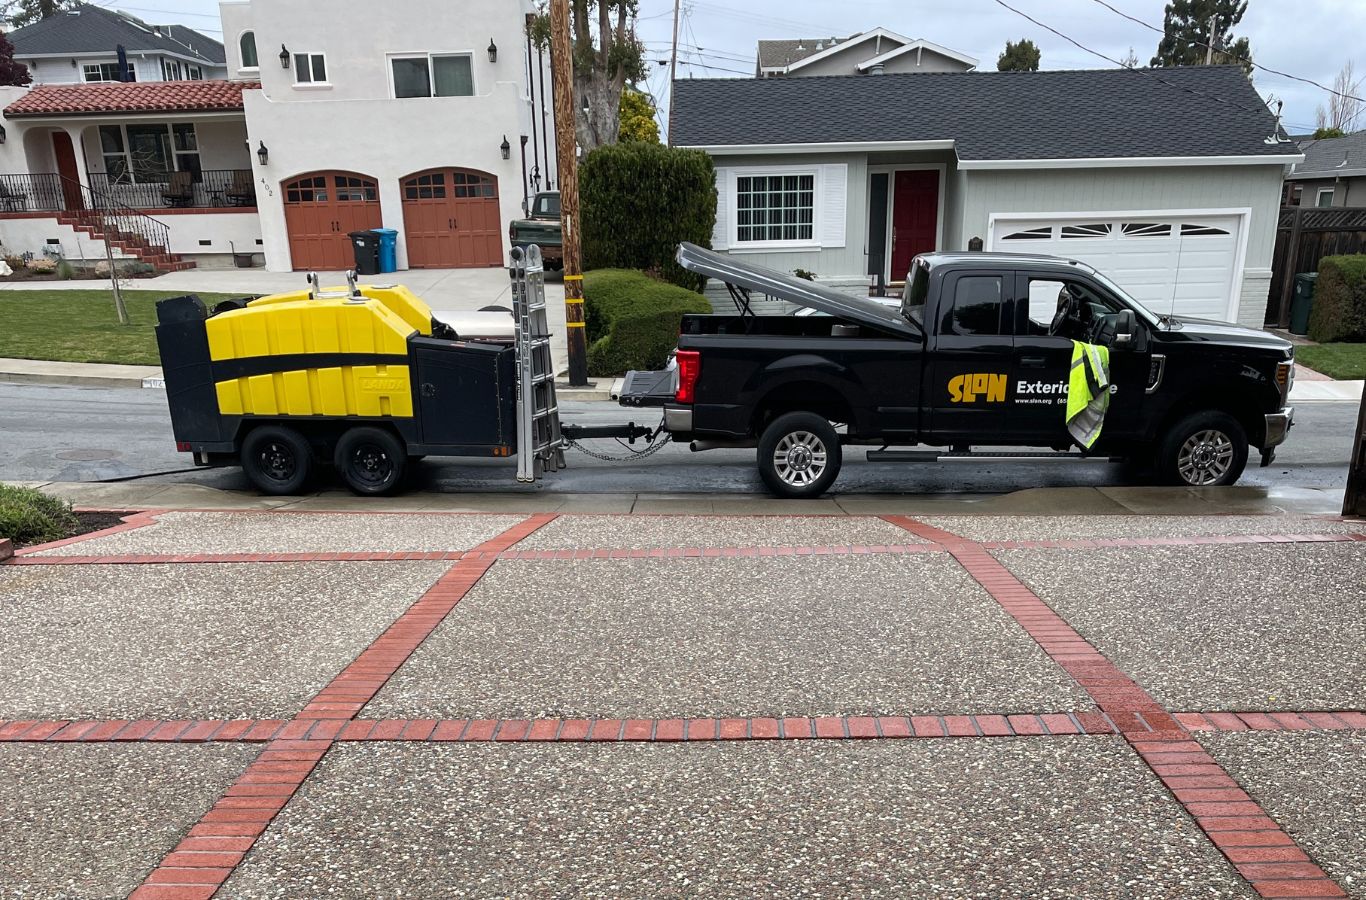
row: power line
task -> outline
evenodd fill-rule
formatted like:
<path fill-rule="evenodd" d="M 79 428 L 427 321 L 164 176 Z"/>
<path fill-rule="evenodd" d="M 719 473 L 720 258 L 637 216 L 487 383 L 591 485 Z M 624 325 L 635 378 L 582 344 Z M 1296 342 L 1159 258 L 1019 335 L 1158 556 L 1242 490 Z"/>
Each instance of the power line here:
<path fill-rule="evenodd" d="M 1267 111 L 1265 107 L 1255 108 L 1202 91 L 1172 82 L 1158 75 L 1151 70 L 1133 67 L 1093 49 L 1058 30 L 1049 26 L 1001 0 L 994 0 L 995 3 L 1051 33 L 1067 41 L 1085 52 L 1139 75 L 1153 79 L 1168 86 L 1188 93 L 1251 112 L 1263 113 Z"/>
<path fill-rule="evenodd" d="M 1342 98 L 1366 103 L 1366 99 L 1337 91 L 1313 80 L 1277 70 L 1221 50 L 1225 55 L 1238 62 L 1267 72 L 1285 78 L 1297 81 L 1314 86 Z M 1122 17 L 1157 33 L 1165 35 L 1165 30 L 1154 26 L 1149 23 L 1124 12 L 1104 0 L 1093 1 Z M 1196 40 L 1192 42 L 1201 47 L 1216 50 L 1220 49 L 1203 42 Z"/>

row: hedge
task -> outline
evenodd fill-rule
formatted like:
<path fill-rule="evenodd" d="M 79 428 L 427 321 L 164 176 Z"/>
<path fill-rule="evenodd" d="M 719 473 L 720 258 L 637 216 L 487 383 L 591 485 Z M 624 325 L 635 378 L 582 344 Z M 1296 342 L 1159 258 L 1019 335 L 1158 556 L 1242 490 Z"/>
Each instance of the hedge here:
<path fill-rule="evenodd" d="M 1316 342 L 1366 341 L 1366 254 L 1323 257 L 1320 261 L 1308 331 L 1308 336 Z"/>
<path fill-rule="evenodd" d="M 59 540 L 73 535 L 81 526 L 68 503 L 33 489 L 0 484 L 0 538 L 9 538 L 18 546 Z"/>
<path fill-rule="evenodd" d="M 654 273 L 667 281 L 690 290 L 701 290 L 705 279 L 679 267 L 673 259 L 679 242 L 687 241 L 709 248 L 716 217 L 715 167 L 707 153 L 644 143 L 627 143 L 598 147 L 583 159 L 579 172 L 582 250 L 585 269 L 636 269 Z"/>
<path fill-rule="evenodd" d="M 665 365 L 669 354 L 676 346 L 682 316 L 687 313 L 711 313 L 711 303 L 700 294 L 667 283 L 636 270 L 600 269 L 586 272 L 584 283 L 589 372 L 596 376 L 615 376 L 633 369 L 659 369 Z"/>

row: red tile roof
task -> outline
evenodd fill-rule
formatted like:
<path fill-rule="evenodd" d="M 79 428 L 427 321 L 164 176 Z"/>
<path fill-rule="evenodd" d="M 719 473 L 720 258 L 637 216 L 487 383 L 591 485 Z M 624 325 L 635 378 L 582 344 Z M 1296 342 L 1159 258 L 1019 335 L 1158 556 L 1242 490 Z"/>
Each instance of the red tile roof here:
<path fill-rule="evenodd" d="M 38 86 L 3 111 L 7 118 L 31 116 L 79 116 L 127 113 L 164 112 L 243 111 L 242 91 L 261 87 L 258 82 L 235 82 L 215 80 L 130 83 L 96 83 Z"/>

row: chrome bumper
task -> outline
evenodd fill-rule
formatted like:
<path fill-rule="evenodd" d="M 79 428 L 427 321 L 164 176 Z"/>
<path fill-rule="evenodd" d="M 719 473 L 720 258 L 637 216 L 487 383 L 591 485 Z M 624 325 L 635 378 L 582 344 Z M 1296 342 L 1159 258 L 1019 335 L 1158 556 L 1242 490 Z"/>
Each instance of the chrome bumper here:
<path fill-rule="evenodd" d="M 1293 423 L 1294 407 L 1285 407 L 1275 413 L 1265 415 L 1265 437 L 1263 449 L 1270 449 L 1283 443 Z"/>
<path fill-rule="evenodd" d="M 666 431 L 676 434 L 693 432 L 693 412 L 692 408 L 671 407 L 665 406 L 664 411 L 664 426 Z"/>

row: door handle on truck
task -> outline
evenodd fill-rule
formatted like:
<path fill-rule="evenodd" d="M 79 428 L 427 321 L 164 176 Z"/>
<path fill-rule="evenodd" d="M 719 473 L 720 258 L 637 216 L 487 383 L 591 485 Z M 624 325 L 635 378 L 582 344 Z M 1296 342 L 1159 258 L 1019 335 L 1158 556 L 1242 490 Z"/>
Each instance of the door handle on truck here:
<path fill-rule="evenodd" d="M 1028 368 L 1043 368 L 1046 364 L 1046 358 L 1042 356 L 1027 356 L 1021 358 L 1021 366 Z"/>

